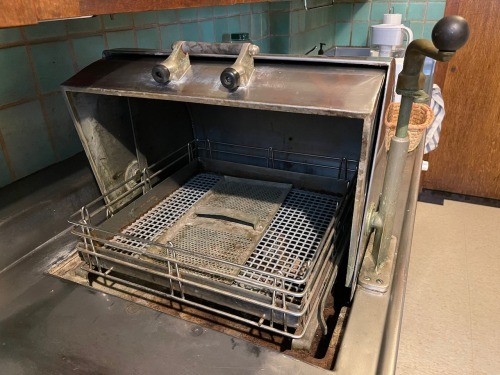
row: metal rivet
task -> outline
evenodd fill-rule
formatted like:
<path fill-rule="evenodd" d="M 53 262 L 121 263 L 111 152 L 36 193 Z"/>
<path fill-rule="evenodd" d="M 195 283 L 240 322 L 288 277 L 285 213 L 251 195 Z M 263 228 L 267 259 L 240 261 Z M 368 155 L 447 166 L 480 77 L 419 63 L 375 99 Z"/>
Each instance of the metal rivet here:
<path fill-rule="evenodd" d="M 365 281 L 370 281 L 370 277 L 366 276 L 364 278 Z"/>
<path fill-rule="evenodd" d="M 378 284 L 382 284 L 383 282 L 383 280 L 381 279 L 377 279 L 376 282 Z"/>

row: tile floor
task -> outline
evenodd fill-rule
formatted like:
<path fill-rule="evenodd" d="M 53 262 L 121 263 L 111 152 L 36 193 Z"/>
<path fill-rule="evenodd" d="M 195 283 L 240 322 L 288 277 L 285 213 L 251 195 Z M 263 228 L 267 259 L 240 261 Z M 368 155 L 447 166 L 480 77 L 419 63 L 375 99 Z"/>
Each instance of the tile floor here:
<path fill-rule="evenodd" d="M 430 374 L 454 374 L 493 375 L 500 374 L 500 202 L 425 191 L 418 204 L 410 264 L 397 368 L 397 375 Z"/>

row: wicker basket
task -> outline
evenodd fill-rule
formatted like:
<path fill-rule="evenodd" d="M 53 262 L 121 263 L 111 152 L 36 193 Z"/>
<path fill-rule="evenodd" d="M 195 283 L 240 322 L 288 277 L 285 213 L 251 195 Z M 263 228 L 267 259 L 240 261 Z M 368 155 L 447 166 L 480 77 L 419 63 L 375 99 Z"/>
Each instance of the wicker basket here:
<path fill-rule="evenodd" d="M 434 114 L 432 110 L 428 105 L 420 103 L 413 103 L 410 118 L 408 130 L 408 135 L 410 143 L 409 148 L 409 152 L 417 148 L 424 133 L 425 129 L 431 125 L 434 119 Z M 385 117 L 386 135 L 385 139 L 386 143 L 386 149 L 389 150 L 390 146 L 390 142 L 395 133 L 400 107 L 400 103 L 393 102 L 388 106 Z"/>

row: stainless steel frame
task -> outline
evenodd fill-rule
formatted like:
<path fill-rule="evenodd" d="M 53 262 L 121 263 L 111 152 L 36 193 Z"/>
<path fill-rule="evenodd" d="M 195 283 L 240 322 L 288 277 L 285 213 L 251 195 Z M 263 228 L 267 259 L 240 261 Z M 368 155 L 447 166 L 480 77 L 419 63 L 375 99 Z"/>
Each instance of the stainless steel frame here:
<path fill-rule="evenodd" d="M 297 154 L 272 149 L 196 140 L 143 170 L 140 176 L 134 175 L 103 196 L 85 206 L 69 220 L 74 226 L 74 233 L 84 239 L 78 249 L 89 266 L 87 271 L 114 280 L 123 279 L 112 275 L 110 271 L 126 274 L 166 287 L 169 293 L 156 290 L 158 294 L 276 333 L 295 338 L 303 337 L 311 320 L 317 316 L 316 312 L 331 278 L 336 274 L 339 260 L 344 250 L 336 239 L 348 236 L 338 228 L 339 223 L 349 222 L 349 208 L 352 204 L 353 189 L 348 189 L 349 183 L 356 178 L 356 161 L 311 154 Z M 293 189 L 276 217 L 247 263 L 242 265 L 157 242 L 156 237 L 185 213 L 219 178 L 215 176 L 203 177 L 204 183 L 197 183 L 195 196 L 179 194 L 183 207 L 178 211 L 175 201 L 178 190 L 167 199 L 166 209 L 176 209 L 161 225 L 152 223 L 158 212 L 149 208 L 170 194 L 173 183 L 180 184 L 200 167 L 200 163 L 204 165 L 204 171 L 209 166 L 220 173 L 236 173 L 243 176 L 271 176 L 274 180 L 293 182 L 305 188 L 328 189 L 332 195 L 316 194 Z M 299 217 L 299 223 L 324 214 L 325 223 L 324 232 L 318 232 L 314 241 L 306 240 L 300 228 L 290 232 L 285 227 L 293 228 L 293 217 L 286 213 L 289 209 L 297 211 L 293 206 L 294 195 L 308 196 L 312 199 L 321 199 L 318 208 L 303 206 L 310 216 Z M 266 267 L 257 258 L 265 256 L 267 243 L 275 248 L 275 239 L 279 234 L 288 236 L 285 253 L 294 254 L 295 261 L 300 260 L 297 268 L 301 271 L 293 275 L 286 272 L 285 265 Z M 220 162 L 213 158 L 221 153 L 233 157 L 262 158 L 248 153 L 249 149 L 267 154 L 266 163 L 271 169 Z M 282 162 L 293 165 L 332 169 L 336 171 L 338 179 L 307 175 L 279 170 Z M 191 163 L 161 183 L 155 178 L 186 157 Z M 227 279 L 229 275 L 221 269 L 237 267 L 240 271 L 230 285 L 218 282 L 218 278 Z M 140 194 L 144 195 L 120 211 L 116 211 L 117 203 Z M 224 310 L 223 306 L 249 313 L 257 317 L 253 319 Z M 133 188 L 113 198 L 115 192 L 137 181 Z M 141 219 L 158 230 L 134 230 L 141 227 Z M 220 308 L 198 302 L 190 297 L 220 304 Z M 148 251 L 148 247 L 162 248 L 165 256 Z M 201 157 L 199 163 L 194 160 L 201 154 L 210 158 L 210 165 Z M 124 280 L 128 284 L 144 290 L 140 284 Z M 199 264 L 187 261 L 185 257 L 195 257 Z M 321 213 L 331 203 L 332 210 Z M 153 188 L 152 180 L 158 183 L 158 188 Z M 287 224 L 280 224 L 283 216 Z M 155 261 L 144 261 L 143 256 Z M 137 219 L 137 223 L 126 226 Z M 292 202 L 287 206 L 288 198 Z"/>

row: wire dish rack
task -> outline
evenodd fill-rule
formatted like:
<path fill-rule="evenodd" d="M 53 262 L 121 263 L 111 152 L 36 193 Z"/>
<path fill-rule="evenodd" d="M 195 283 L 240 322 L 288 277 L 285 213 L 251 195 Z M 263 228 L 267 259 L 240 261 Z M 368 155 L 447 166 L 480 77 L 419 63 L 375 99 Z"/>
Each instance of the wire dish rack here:
<path fill-rule="evenodd" d="M 136 173 L 121 184 L 84 207 L 70 218 L 74 234 L 82 238 L 77 248 L 86 265 L 86 271 L 140 289 L 292 338 L 302 338 L 335 275 L 339 259 L 348 238 L 352 196 L 357 164 L 354 160 L 307 154 L 298 154 L 274 149 L 199 140 L 195 140 L 156 163 Z M 222 224 L 212 225 L 211 217 L 199 219 L 201 215 L 196 209 L 205 201 L 211 207 L 215 206 L 213 195 L 217 191 L 238 204 L 237 209 L 254 213 L 259 201 L 273 202 L 262 187 L 272 183 L 255 181 L 255 176 L 271 176 L 283 183 L 316 179 L 311 175 L 304 179 L 304 171 L 328 171 L 318 180 L 323 184 L 331 182 L 328 193 L 291 186 L 273 208 L 266 208 L 271 214 L 269 222 L 252 228 L 237 221 L 225 230 Z M 249 175 L 251 180 L 233 180 L 223 172 L 237 170 L 244 176 Z M 236 193 L 221 189 L 226 179 L 239 187 Z M 178 170 L 168 177 L 162 178 L 166 171 Z M 202 226 L 192 225 L 195 220 L 201 220 Z M 241 249 L 251 249 L 247 254 Z"/>

